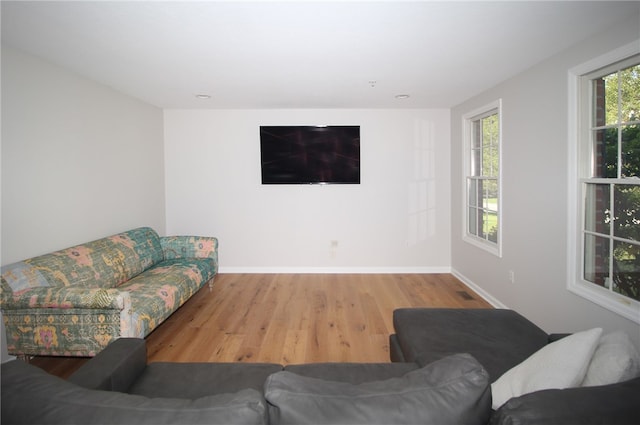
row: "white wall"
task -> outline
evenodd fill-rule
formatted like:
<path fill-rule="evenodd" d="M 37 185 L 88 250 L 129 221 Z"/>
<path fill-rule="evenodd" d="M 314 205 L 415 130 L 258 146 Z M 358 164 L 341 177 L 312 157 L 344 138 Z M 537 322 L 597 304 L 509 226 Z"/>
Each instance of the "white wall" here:
<path fill-rule="evenodd" d="M 567 265 L 568 185 L 567 167 L 568 159 L 568 69 L 638 38 L 638 15 L 620 23 L 599 38 L 586 41 L 475 97 L 452 109 L 452 260 L 454 272 L 470 283 L 480 288 L 497 303 L 516 310 L 549 332 L 569 332 L 600 326 L 606 330 L 625 329 L 640 347 L 640 328 L 634 323 L 569 292 L 566 288 Z M 503 258 L 498 258 L 462 241 L 462 202 L 463 198 L 462 157 L 462 115 L 499 98 L 503 100 L 503 234 Z M 509 283 L 508 273 L 512 269 L 515 274 L 515 283 Z"/>
<path fill-rule="evenodd" d="M 167 110 L 164 115 L 167 213 L 167 234 L 205 234 L 219 237 L 220 271 L 450 271 L 449 166 L 449 110 Z M 300 125 L 305 124 L 361 125 L 361 185 L 261 185 L 259 134 L 259 125 Z M 337 249 L 331 249 L 331 241 L 338 241 Z"/>
<path fill-rule="evenodd" d="M 150 225 L 162 234 L 165 225 L 164 204 L 163 137 L 162 111 L 36 58 L 2 46 L 2 168 L 1 261 L 5 264 L 91 240 L 139 226 Z"/>

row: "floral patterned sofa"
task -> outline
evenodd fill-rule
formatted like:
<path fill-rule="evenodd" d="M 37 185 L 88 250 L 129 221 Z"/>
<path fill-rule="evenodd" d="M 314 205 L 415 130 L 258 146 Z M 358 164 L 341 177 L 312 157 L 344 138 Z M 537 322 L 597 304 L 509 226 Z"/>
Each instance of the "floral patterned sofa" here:
<path fill-rule="evenodd" d="M 5 325 L 8 351 L 12 355 L 94 356 L 114 340 L 121 337 L 144 338 L 183 304 L 207 282 L 211 285 L 218 268 L 217 239 L 213 237 L 185 236 L 161 237 L 150 227 L 142 227 L 119 234 L 4 266 L 1 270 L 0 302 Z"/>

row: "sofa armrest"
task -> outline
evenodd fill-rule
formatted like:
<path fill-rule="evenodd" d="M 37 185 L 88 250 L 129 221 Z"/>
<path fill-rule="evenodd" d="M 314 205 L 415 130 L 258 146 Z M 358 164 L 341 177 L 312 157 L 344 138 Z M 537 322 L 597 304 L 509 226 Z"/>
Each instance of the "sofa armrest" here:
<path fill-rule="evenodd" d="M 69 381 L 84 388 L 111 391 L 126 392 L 146 368 L 147 356 L 145 340 L 136 338 L 119 338 L 112 343 L 82 366 L 67 379 Z"/>
<path fill-rule="evenodd" d="M 218 241 L 216 237 L 193 236 L 167 236 L 159 238 L 163 250 L 165 259 L 188 258 L 210 258 L 215 260 L 217 265 L 217 259 Z"/>
<path fill-rule="evenodd" d="M 601 424 L 640 424 L 640 408 L 637 403 L 640 396 L 640 377 L 623 382 L 609 385 L 601 386 L 546 390 L 531 393 L 511 399 L 497 410 L 492 416 L 490 425 L 518 425 Z"/>
<path fill-rule="evenodd" d="M 115 289 L 72 287 L 62 286 L 60 287 L 41 287 L 31 288 L 9 294 L 3 294 L 3 310 L 12 310 L 41 308 L 80 309 L 107 309 L 122 310 L 125 305 L 125 299 L 129 294 L 125 292 Z"/>

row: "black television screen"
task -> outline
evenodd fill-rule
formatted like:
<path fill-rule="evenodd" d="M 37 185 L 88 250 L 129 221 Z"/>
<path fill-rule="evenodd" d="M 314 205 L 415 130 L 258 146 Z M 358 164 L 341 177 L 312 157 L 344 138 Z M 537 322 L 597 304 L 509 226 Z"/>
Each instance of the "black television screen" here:
<path fill-rule="evenodd" d="M 260 126 L 260 137 L 262 184 L 360 184 L 360 126 Z"/>

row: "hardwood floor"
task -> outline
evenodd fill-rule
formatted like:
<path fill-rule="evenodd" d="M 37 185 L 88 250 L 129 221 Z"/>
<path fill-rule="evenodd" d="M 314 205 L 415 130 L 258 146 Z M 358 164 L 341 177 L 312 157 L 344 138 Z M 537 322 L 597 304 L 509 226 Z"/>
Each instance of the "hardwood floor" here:
<path fill-rule="evenodd" d="M 392 313 L 395 308 L 409 307 L 492 308 L 489 304 L 451 274 L 221 274 L 216 277 L 212 290 L 206 285 L 147 338 L 148 360 L 180 362 L 272 362 L 286 364 L 317 362 L 389 362 L 388 336 L 393 332 Z M 67 377 L 88 359 L 44 357 L 35 357 L 30 362 L 58 376 Z"/>

